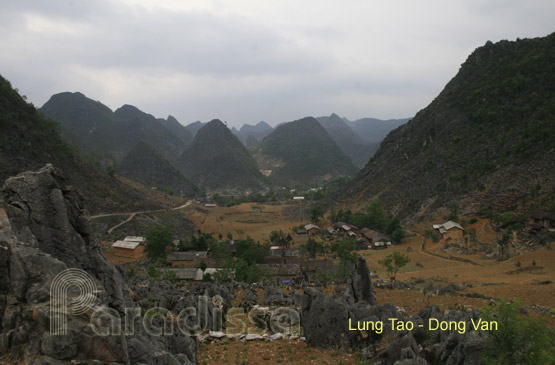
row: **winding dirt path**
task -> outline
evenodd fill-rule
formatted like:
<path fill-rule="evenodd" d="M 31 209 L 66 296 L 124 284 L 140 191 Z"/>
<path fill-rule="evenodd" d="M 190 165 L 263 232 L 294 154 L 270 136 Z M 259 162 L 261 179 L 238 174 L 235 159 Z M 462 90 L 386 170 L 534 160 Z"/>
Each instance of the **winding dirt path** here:
<path fill-rule="evenodd" d="M 160 212 L 169 211 L 175 211 L 186 207 L 192 204 L 193 203 L 189 202 L 185 203 L 185 204 L 175 207 L 168 209 L 149 210 L 145 211 L 128 212 L 122 213 L 112 213 L 100 214 L 89 217 L 92 219 L 106 217 L 114 216 L 129 215 L 127 219 L 108 229 L 107 233 L 111 234 L 113 230 L 127 223 L 133 219 L 136 215 L 140 214 Z"/>

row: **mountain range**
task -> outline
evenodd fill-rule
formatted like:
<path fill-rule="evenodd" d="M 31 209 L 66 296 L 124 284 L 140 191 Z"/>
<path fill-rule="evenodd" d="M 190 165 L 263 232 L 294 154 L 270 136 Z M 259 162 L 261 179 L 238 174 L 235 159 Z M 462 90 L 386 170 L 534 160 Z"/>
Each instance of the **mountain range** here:
<path fill-rule="evenodd" d="M 67 182 L 78 188 L 85 199 L 87 206 L 91 212 L 106 212 L 153 209 L 164 206 L 147 195 L 144 191 L 140 191 L 112 176 L 99 166 L 83 156 L 58 135 L 59 125 L 36 110 L 33 105 L 27 104 L 7 80 L 0 76 L 0 140 L 0 182 L 23 171 L 40 169 L 46 164 L 51 164 L 62 171 Z M 111 115 L 101 107 L 96 109 L 100 116 Z"/>

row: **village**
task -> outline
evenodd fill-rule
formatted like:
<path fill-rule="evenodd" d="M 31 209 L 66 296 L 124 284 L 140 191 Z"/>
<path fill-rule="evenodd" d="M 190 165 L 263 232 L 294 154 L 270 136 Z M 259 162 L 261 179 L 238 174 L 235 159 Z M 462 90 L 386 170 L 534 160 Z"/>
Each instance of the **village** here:
<path fill-rule="evenodd" d="M 251 203 L 233 207 L 221 207 L 213 203 L 194 203 L 186 214 L 195 221 L 195 235 L 207 238 L 207 242 L 200 247 L 192 245 L 185 239 L 173 239 L 172 244 L 166 247 L 166 252 L 159 269 L 166 276 L 177 280 L 195 283 L 211 281 L 225 273 L 229 275 L 230 261 L 239 259 L 238 252 L 242 242 L 247 241 L 258 249 L 254 259 L 248 261 L 265 273 L 264 278 L 287 285 L 291 280 L 324 280 L 339 281 L 343 278 L 338 272 L 346 256 L 341 257 L 341 245 L 347 245 L 352 258 L 360 254 L 370 262 L 376 277 L 389 278 L 383 271 L 378 261 L 395 251 L 412 252 L 424 252 L 439 256 L 453 256 L 453 247 L 469 250 L 457 260 L 471 261 L 468 254 L 478 241 L 495 240 L 498 234 L 486 225 L 467 224 L 467 230 L 459 223 L 451 220 L 414 227 L 401 242 L 393 242 L 390 236 L 367 227 L 360 227 L 341 221 L 332 221 L 328 218 L 320 217 L 319 222 L 313 223 L 286 220 L 277 226 L 273 221 L 282 207 Z M 105 254 L 113 264 L 140 262 L 147 260 L 144 250 L 148 242 L 144 236 L 125 236 L 105 247 Z M 553 231 L 554 223 L 552 215 L 535 210 L 525 228 L 526 232 Z M 409 265 L 410 270 L 419 269 L 416 259 L 417 266 Z M 260 220 L 267 219 L 266 225 Z M 211 226 L 210 219 L 215 219 Z"/>

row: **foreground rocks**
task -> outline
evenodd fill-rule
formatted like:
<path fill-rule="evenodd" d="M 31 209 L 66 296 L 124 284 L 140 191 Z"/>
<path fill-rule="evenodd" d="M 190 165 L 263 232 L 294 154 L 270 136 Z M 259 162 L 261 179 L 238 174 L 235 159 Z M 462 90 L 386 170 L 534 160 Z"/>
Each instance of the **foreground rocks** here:
<path fill-rule="evenodd" d="M 66 183 L 63 173 L 52 166 L 48 165 L 37 172 L 26 172 L 7 180 L 2 189 L 1 195 L 10 222 L 3 222 L 0 246 L 0 274 L 2 278 L 0 285 L 0 354 L 32 364 L 92 363 L 147 364 L 190 364 L 196 361 L 197 339 L 176 332 L 172 335 L 158 336 L 146 331 L 140 317 L 130 320 L 133 330 L 130 334 L 98 335 L 91 324 L 91 316 L 101 308 L 106 314 L 101 317 L 105 322 L 116 323 L 124 318 L 126 309 L 145 309 L 133 300 L 128 287 L 119 271 L 104 259 L 90 225 L 88 212 L 83 208 L 83 201 L 79 193 Z M 55 276 L 67 268 L 81 269 L 93 279 L 97 290 L 92 295 L 96 297 L 86 312 L 78 314 L 68 311 L 57 312 L 66 322 L 67 334 L 59 335 L 51 333 L 50 323 L 52 318 L 50 288 Z M 181 299 L 181 305 L 195 305 L 194 297 Z"/>
<path fill-rule="evenodd" d="M 454 364 L 480 364 L 485 336 L 484 332 L 471 330 L 471 319 L 477 320 L 480 316 L 480 311 L 446 311 L 442 314 L 436 306 L 423 308 L 416 316 L 410 318 L 397 308 L 389 303 L 381 305 L 375 302 L 370 276 L 365 260 L 361 257 L 354 264 L 345 289 L 331 297 L 324 294 L 319 290 L 311 288 L 305 288 L 301 309 L 301 322 L 307 342 L 310 346 L 329 348 L 341 348 L 361 351 L 362 361 L 371 361 L 375 364 Z M 429 330 L 428 325 L 430 318 L 434 318 L 440 322 L 449 322 L 464 323 L 467 330 L 463 333 L 455 328 L 444 331 L 440 330 Z M 411 322 L 415 324 L 414 330 L 409 330 L 392 327 L 392 317 L 400 322 Z M 359 330 L 356 323 L 384 323 L 382 328 L 367 329 Z"/>

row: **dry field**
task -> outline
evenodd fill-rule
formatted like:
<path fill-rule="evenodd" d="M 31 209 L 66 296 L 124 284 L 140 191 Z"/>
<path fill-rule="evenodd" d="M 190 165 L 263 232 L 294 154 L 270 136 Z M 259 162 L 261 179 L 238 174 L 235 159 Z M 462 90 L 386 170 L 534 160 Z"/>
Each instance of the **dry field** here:
<path fill-rule="evenodd" d="M 441 248 L 445 242 L 435 243 L 423 236 L 433 222 L 424 222 L 409 228 L 410 235 L 398 246 L 383 250 L 365 250 L 359 252 L 366 260 L 370 269 L 382 278 L 387 278 L 387 273 L 378 262 L 394 251 L 399 251 L 409 256 L 411 262 L 397 274 L 397 279 L 403 281 L 422 279 L 443 285 L 450 283 L 468 287 L 463 290 L 447 295 L 434 295 L 429 298 L 429 303 L 438 306 L 441 310 L 486 307 L 490 302 L 490 298 L 511 300 L 518 298 L 531 309 L 535 306 L 552 307 L 555 303 L 555 284 L 539 285 L 540 282 L 555 281 L 555 251 L 548 245 L 533 251 L 524 251 L 504 262 L 482 259 L 483 251 L 472 255 L 458 254 L 454 251 L 444 252 Z M 244 343 L 227 340 L 223 342 L 213 342 L 200 345 L 199 364 L 252 364 L 257 363 L 284 364 L 358 364 L 358 354 L 341 351 L 309 348 L 301 341 L 276 341 L 272 342 L 256 341 Z M 281 229 L 286 232 L 302 223 L 289 220 L 281 211 L 284 206 L 275 206 L 256 204 L 243 204 L 236 207 L 195 210 L 191 216 L 197 229 L 210 233 L 226 235 L 230 231 L 235 238 L 244 238 L 248 235 L 256 240 L 265 241 L 272 230 Z M 418 290 L 391 290 L 377 288 L 375 292 L 378 303 L 390 302 L 395 305 L 404 308 L 409 315 L 415 314 L 428 303 L 428 299 Z M 480 220 L 469 227 L 476 230 L 478 241 L 487 245 L 493 245 L 497 236 L 487 220 Z M 239 303 L 244 291 L 236 291 L 235 306 Z M 296 247 L 306 241 L 294 236 Z M 330 295 L 335 288 L 330 285 L 323 290 Z M 258 296 L 262 300 L 264 290 L 258 290 Z M 521 263 L 521 269 L 517 270 L 517 262 Z"/>
<path fill-rule="evenodd" d="M 193 220 L 196 229 L 200 229 L 202 232 L 211 234 L 216 237 L 220 234 L 225 238 L 230 232 L 234 239 L 243 239 L 249 236 L 257 241 L 263 242 L 269 238 L 271 232 L 275 230 L 281 230 L 292 235 L 296 242 L 300 244 L 307 239 L 295 237 L 291 229 L 296 226 L 308 223 L 294 220 L 282 213 L 289 205 L 273 205 L 253 203 L 246 203 L 237 206 L 229 207 L 218 207 L 212 208 L 198 207 L 191 211 L 189 218 Z"/>

